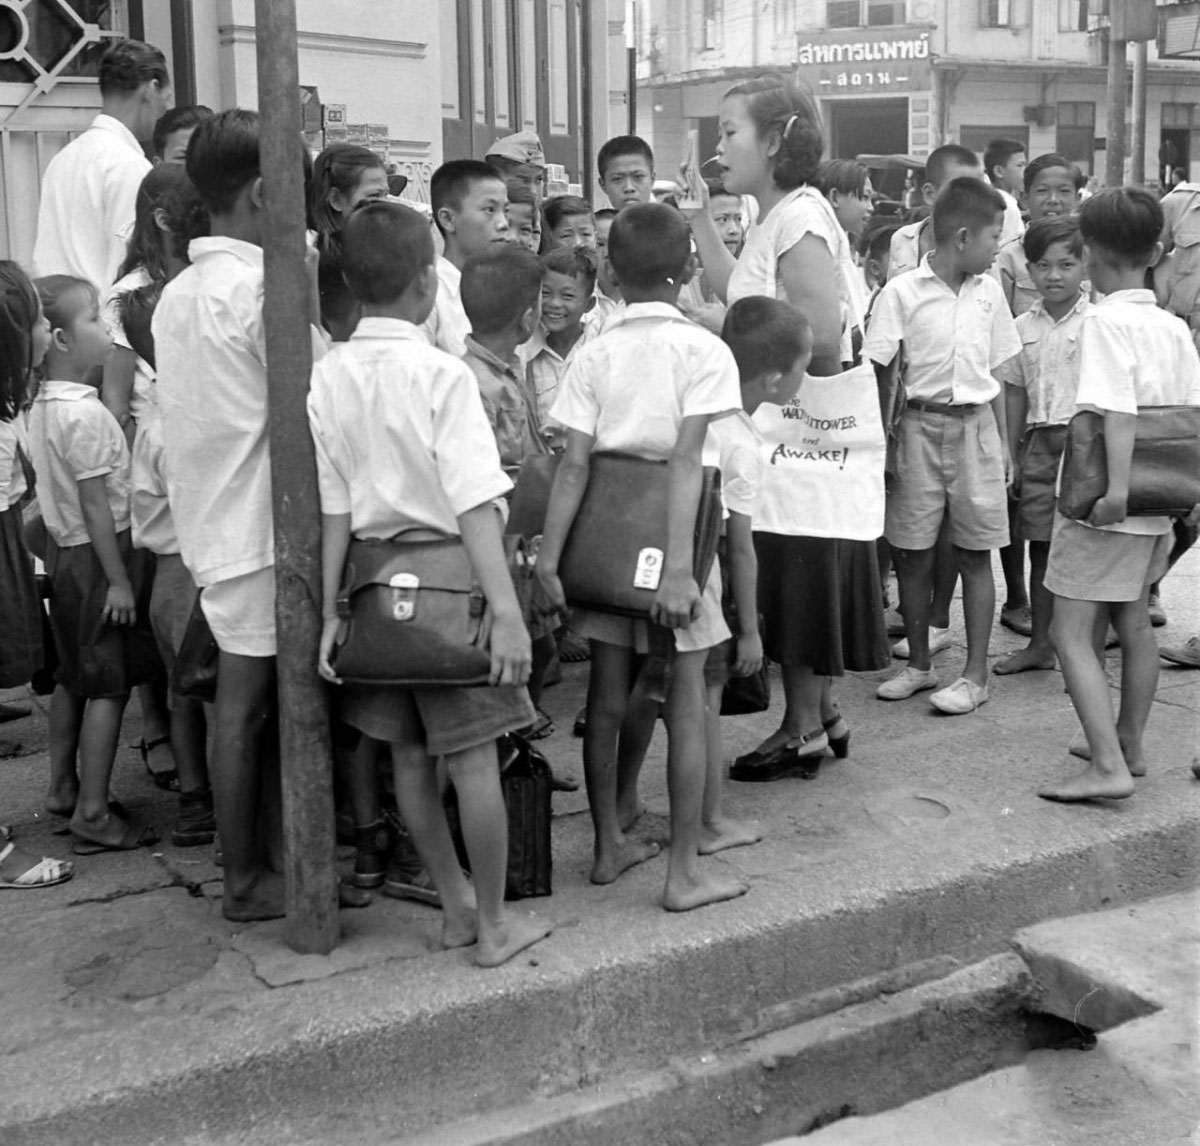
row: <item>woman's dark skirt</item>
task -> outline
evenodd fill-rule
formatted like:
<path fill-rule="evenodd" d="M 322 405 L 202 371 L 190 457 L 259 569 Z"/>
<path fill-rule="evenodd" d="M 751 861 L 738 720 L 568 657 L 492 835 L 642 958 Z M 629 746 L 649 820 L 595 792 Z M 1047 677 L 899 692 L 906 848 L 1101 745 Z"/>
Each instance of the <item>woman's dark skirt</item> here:
<path fill-rule="evenodd" d="M 0 512 L 0 688 L 12 688 L 27 684 L 43 663 L 41 600 L 36 587 L 33 559 L 26 548 L 22 536 L 22 513 L 16 507 Z"/>

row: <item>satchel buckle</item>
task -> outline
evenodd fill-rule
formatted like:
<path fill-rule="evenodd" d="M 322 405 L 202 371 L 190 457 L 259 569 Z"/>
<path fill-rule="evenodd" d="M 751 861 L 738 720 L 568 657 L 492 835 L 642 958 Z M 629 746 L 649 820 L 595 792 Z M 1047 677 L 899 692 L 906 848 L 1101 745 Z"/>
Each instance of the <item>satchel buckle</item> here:
<path fill-rule="evenodd" d="M 420 586 L 420 580 L 414 573 L 398 573 L 391 576 L 389 583 L 392 593 L 392 619 L 397 622 L 407 622 L 414 619 L 416 611 L 416 596 Z"/>

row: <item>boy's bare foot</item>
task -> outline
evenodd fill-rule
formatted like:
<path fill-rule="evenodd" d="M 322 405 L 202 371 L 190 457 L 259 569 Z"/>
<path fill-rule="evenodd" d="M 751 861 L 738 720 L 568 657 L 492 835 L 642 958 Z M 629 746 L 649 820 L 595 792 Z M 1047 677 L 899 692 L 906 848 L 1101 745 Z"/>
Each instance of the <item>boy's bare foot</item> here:
<path fill-rule="evenodd" d="M 721 818 L 711 823 L 701 825 L 698 852 L 702 855 L 714 854 L 720 851 L 741 846 L 750 846 L 762 840 L 763 832 L 755 825 L 725 818 Z"/>
<path fill-rule="evenodd" d="M 444 913 L 442 929 L 441 944 L 444 949 L 452 949 L 474 945 L 477 939 L 477 919 L 473 911 L 468 914 L 462 915 L 452 915 Z"/>
<path fill-rule="evenodd" d="M 661 849 L 657 843 L 626 839 L 618 848 L 596 858 L 589 878 L 592 883 L 603 885 L 612 883 L 625 871 L 658 855 Z"/>
<path fill-rule="evenodd" d="M 78 784 L 58 783 L 52 782 L 46 796 L 44 807 L 47 813 L 57 816 L 71 816 L 74 811 L 78 796 Z"/>
<path fill-rule="evenodd" d="M 668 884 L 663 897 L 663 905 L 666 910 L 674 912 L 684 912 L 715 903 L 739 897 L 749 890 L 748 884 L 735 877 L 713 873 L 698 874 L 691 880 Z"/>
<path fill-rule="evenodd" d="M 223 912 L 225 919 L 236 922 L 251 922 L 285 917 L 284 879 L 280 875 L 264 870 L 250 883 L 242 893 L 235 895 L 227 885 L 223 896 Z"/>
<path fill-rule="evenodd" d="M 993 667 L 993 672 L 998 675 L 1008 675 L 1028 671 L 1053 670 L 1056 662 L 1053 650 L 1040 650 L 1030 646 L 1001 659 Z"/>
<path fill-rule="evenodd" d="M 1136 758 L 1131 758 L 1131 754 L 1123 743 L 1121 747 L 1130 776 L 1139 777 L 1144 776 L 1148 773 L 1145 762 L 1140 752 Z M 1069 754 L 1085 761 L 1090 761 L 1092 757 L 1091 748 L 1081 731 L 1071 742 L 1068 749 Z"/>
<path fill-rule="evenodd" d="M 1041 798 L 1058 802 L 1076 802 L 1094 799 L 1123 799 L 1133 795 L 1135 788 L 1132 777 L 1127 773 L 1107 774 L 1092 766 L 1083 772 L 1042 788 L 1038 793 Z"/>
<path fill-rule="evenodd" d="M 479 937 L 475 959 L 476 964 L 482 967 L 497 967 L 520 952 L 546 938 L 552 931 L 552 924 L 539 920 L 509 916 L 501 927 Z"/>
<path fill-rule="evenodd" d="M 645 806 L 636 800 L 628 804 L 618 803 L 618 823 L 622 832 L 628 832 L 636 823 L 645 812 Z"/>

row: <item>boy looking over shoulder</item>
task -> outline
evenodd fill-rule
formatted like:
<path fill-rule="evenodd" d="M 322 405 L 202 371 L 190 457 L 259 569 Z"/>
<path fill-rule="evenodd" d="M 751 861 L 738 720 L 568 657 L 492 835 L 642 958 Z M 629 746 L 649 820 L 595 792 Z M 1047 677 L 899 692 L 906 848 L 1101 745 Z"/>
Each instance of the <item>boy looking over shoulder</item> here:
<path fill-rule="evenodd" d="M 879 368 L 891 365 L 903 346 L 907 357 L 906 404 L 899 430 L 896 483 L 888 492 L 885 535 L 894 556 L 911 664 L 876 690 L 879 699 L 900 700 L 939 685 L 931 666 L 928 631 L 935 546 L 945 517 L 963 582 L 968 654 L 962 676 L 930 697 L 934 707 L 947 714 L 969 713 L 988 700 L 987 646 L 995 605 L 990 552 L 1009 543 L 1006 498 L 1007 454 L 1003 397 L 994 372 L 1022 348 L 998 284 L 986 272 L 997 250 L 1004 205 L 999 193 L 974 176 L 951 180 L 935 201 L 932 218 L 936 248 L 915 271 L 890 280 L 876 299 L 863 351 Z"/>
<path fill-rule="evenodd" d="M 445 948 L 476 945 L 476 964 L 496 966 L 550 933 L 544 924 L 507 917 L 503 908 L 507 847 L 507 821 L 500 787 L 496 738 L 531 723 L 533 710 L 524 687 L 530 669 L 530 644 L 504 557 L 500 516 L 494 501 L 510 490 L 480 398 L 477 381 L 465 364 L 426 344 L 419 327 L 430 314 L 438 287 L 432 239 L 423 217 L 408 207 L 379 200 L 355 211 L 343 231 L 344 274 L 364 313 L 353 335 L 315 368 L 307 407 L 316 453 L 322 512 L 323 624 L 318 667 L 323 678 L 338 683 L 330 660 L 339 627 L 335 600 L 351 539 L 390 539 L 409 529 L 460 538 L 495 619 L 490 638 L 492 688 L 345 686 L 340 718 L 367 736 L 390 745 L 397 801 L 407 829 L 441 899 L 444 913 L 442 941 Z M 459 798 L 464 834 L 474 876 L 474 896 L 458 864 L 441 801 L 434 760 L 444 755 Z"/>
<path fill-rule="evenodd" d="M 657 203 L 628 206 L 613 223 L 609 238 L 609 259 L 627 304 L 599 336 L 582 348 L 566 373 L 551 415 L 568 430 L 566 449 L 552 492 L 536 571 L 553 606 L 567 608 L 557 566 L 586 489 L 593 450 L 617 451 L 669 463 L 669 526 L 663 574 L 652 620 L 675 631 L 676 652 L 665 707 L 671 804 L 671 842 L 663 905 L 669 910 L 684 911 L 745 893 L 741 881 L 699 869 L 698 852 L 705 774 L 704 665 L 710 648 L 728 639 L 730 632 L 721 615 L 719 573 L 715 568 L 702 591 L 692 576 L 694 530 L 701 489 L 702 449 L 711 419 L 741 406 L 737 368 L 732 353 L 718 338 L 687 321 L 674 305 L 691 257 L 689 228 L 679 211 Z M 625 870 L 653 856 L 657 848 L 627 838 L 620 825 L 617 801 L 617 741 L 629 701 L 637 651 L 648 651 L 646 622 L 576 610 L 572 622 L 575 631 L 591 640 L 591 662 L 583 762 L 596 841 L 591 881 L 610 884 Z"/>
<path fill-rule="evenodd" d="M 1086 735 L 1088 764 L 1084 771 L 1041 789 L 1041 797 L 1062 802 L 1127 797 L 1134 792 L 1134 778 L 1147 773 L 1143 737 L 1159 676 L 1158 654 L 1148 611 L 1150 588 L 1165 572 L 1173 540 L 1170 517 L 1125 516 L 1138 411 L 1145 406 L 1200 405 L 1200 360 L 1185 321 L 1157 307 L 1153 291 L 1144 288 L 1146 272 L 1160 258 L 1164 214 L 1156 198 L 1142 187 L 1103 190 L 1087 200 L 1079 212 L 1086 272 L 1100 297 L 1082 323 L 1077 407 L 1103 414 L 1108 486 L 1084 522 L 1055 515 L 1044 586 L 1055 596 L 1051 634 L 1069 693 Z M 1111 620 L 1121 642 L 1122 670 L 1119 714 L 1114 722 L 1106 675 L 1094 647 L 1096 632 Z"/>
<path fill-rule="evenodd" d="M 463 356 L 470 324 L 463 309 L 460 295 L 462 267 L 469 256 L 493 249 L 493 244 L 510 242 L 512 238 L 507 213 L 507 187 L 501 173 L 488 163 L 470 159 L 446 162 L 434 172 L 430 185 L 431 205 L 435 223 L 444 241 L 444 254 L 438 257 L 436 265 L 439 285 L 435 306 L 422 326 L 431 344 L 456 357 Z"/>

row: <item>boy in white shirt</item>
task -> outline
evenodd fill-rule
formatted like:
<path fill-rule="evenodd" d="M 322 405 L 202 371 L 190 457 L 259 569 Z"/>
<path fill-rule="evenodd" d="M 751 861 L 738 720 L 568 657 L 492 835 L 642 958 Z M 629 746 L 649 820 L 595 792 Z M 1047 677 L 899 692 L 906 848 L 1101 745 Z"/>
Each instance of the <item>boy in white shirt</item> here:
<path fill-rule="evenodd" d="M 957 144 L 946 144 L 930 153 L 926 161 L 922 194 L 925 205 L 931 207 L 943 188 L 952 180 L 968 175 L 982 180 L 983 170 L 975 153 Z M 902 226 L 892 235 L 887 275 L 888 280 L 917 267 L 926 254 L 930 253 L 934 247 L 932 220 L 928 217 L 920 221 Z"/>
<path fill-rule="evenodd" d="M 939 685 L 930 661 L 929 624 L 935 548 L 943 520 L 947 520 L 963 583 L 968 653 L 962 676 L 930 697 L 934 707 L 947 714 L 969 713 L 988 700 L 987 648 L 995 604 L 990 551 L 1008 544 L 1004 399 L 994 371 L 1021 349 L 1016 330 L 997 281 L 985 274 L 996 254 L 1004 206 L 998 193 L 976 177 L 962 177 L 949 183 L 935 202 L 932 219 L 936 248 L 915 271 L 890 280 L 876 299 L 863 351 L 878 367 L 889 368 L 903 346 L 907 360 L 905 409 L 899 429 L 896 482 L 888 491 L 885 534 L 895 561 L 911 664 L 876 689 L 879 699 L 899 700 Z"/>
<path fill-rule="evenodd" d="M 438 257 L 436 265 L 439 287 L 434 307 L 422 326 L 429 343 L 457 358 L 466 352 L 466 338 L 472 328 L 461 303 L 461 268 L 469 256 L 491 250 L 494 244 L 510 242 L 511 238 L 507 212 L 507 187 L 501 173 L 488 163 L 469 158 L 446 162 L 434 172 L 430 186 L 431 204 L 435 223 L 444 241 L 444 254 Z"/>
<path fill-rule="evenodd" d="M 274 543 L 267 420 L 266 348 L 263 321 L 263 209 L 257 113 L 232 108 L 196 126 L 187 157 L 187 171 L 210 215 L 212 233 L 189 244 L 190 265 L 166 285 L 152 320 L 169 497 L 184 563 L 201 590 L 201 605 L 220 651 L 212 776 L 214 804 L 224 857 L 224 915 L 235 922 L 283 916 L 283 878 L 270 868 L 258 825 L 266 762 L 274 752 L 275 672 L 275 614 Z M 314 355 L 323 345 L 314 330 Z"/>
<path fill-rule="evenodd" d="M 421 215 L 406 206 L 381 200 L 355 211 L 342 231 L 347 283 L 363 309 L 357 331 L 315 367 L 307 406 L 316 452 L 322 511 L 323 611 L 319 672 L 338 684 L 331 659 L 340 626 L 336 602 L 350 539 L 388 539 L 413 528 L 461 539 L 495 620 L 489 639 L 493 687 L 406 689 L 384 685 L 346 687 L 340 718 L 370 738 L 390 744 L 397 801 L 408 830 L 442 900 L 444 947 L 476 946 L 475 962 L 494 967 L 549 934 L 549 927 L 531 920 L 506 917 L 503 909 L 507 848 L 507 820 L 500 786 L 496 738 L 530 724 L 535 714 L 524 687 L 530 673 L 530 644 L 503 552 L 501 518 L 495 502 L 510 490 L 473 374 L 465 364 L 426 344 L 419 327 L 431 311 L 438 286 L 431 235 Z M 474 896 L 459 866 L 446 821 L 434 764 L 443 755 L 457 792 L 474 878 Z"/>
<path fill-rule="evenodd" d="M 567 605 L 557 566 L 586 488 L 593 450 L 617 451 L 669 462 L 671 486 L 669 540 L 653 620 L 676 631 L 674 667 L 665 705 L 672 828 L 664 907 L 684 911 L 745 893 L 742 882 L 700 870 L 697 860 L 705 776 L 704 666 L 709 648 L 728 639 L 729 631 L 720 613 L 720 574 L 714 569 L 702 594 L 692 575 L 694 525 L 700 490 L 702 448 L 711 419 L 741 406 L 736 365 L 730 350 L 714 336 L 686 320 L 674 305 L 691 257 L 688 224 L 676 210 L 658 203 L 627 206 L 613 223 L 609 238 L 609 259 L 627 305 L 602 334 L 582 349 L 566 372 L 551 416 L 567 428 L 567 445 L 551 496 L 536 572 L 552 603 L 563 610 Z M 636 651 L 647 651 L 645 622 L 576 610 L 571 624 L 592 643 L 584 767 L 595 833 L 595 860 L 590 877 L 594 883 L 612 883 L 623 871 L 655 855 L 657 848 L 627 838 L 620 825 L 617 802 L 617 741 L 628 704 Z"/>
<path fill-rule="evenodd" d="M 1158 654 L 1147 611 L 1150 587 L 1165 571 L 1172 543 L 1172 525 L 1169 517 L 1126 517 L 1130 470 L 1139 409 L 1147 406 L 1200 405 L 1200 358 L 1184 321 L 1156 307 L 1153 291 L 1144 289 L 1146 271 L 1161 256 L 1162 209 L 1154 195 L 1139 187 L 1103 190 L 1087 200 L 1080 212 L 1086 271 L 1100 298 L 1083 322 L 1077 407 L 1103 413 L 1108 475 L 1107 489 L 1083 522 L 1056 515 L 1044 584 L 1055 597 L 1051 633 L 1069 692 L 1087 739 L 1089 764 L 1083 772 L 1041 789 L 1040 796 L 1062 802 L 1127 797 L 1134 792 L 1134 778 L 1147 772 L 1142 740 L 1158 681 Z M 1093 631 L 1110 617 L 1123 650 L 1119 716 L 1113 720 L 1107 678 L 1093 648 Z"/>
<path fill-rule="evenodd" d="M 999 138 L 989 142 L 984 155 L 984 168 L 988 178 L 1005 201 L 1005 216 L 1000 238 L 1001 246 L 1019 237 L 1025 229 L 1017 196 L 1024 189 L 1024 175 L 1027 159 L 1025 145 L 1018 140 Z"/>

